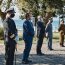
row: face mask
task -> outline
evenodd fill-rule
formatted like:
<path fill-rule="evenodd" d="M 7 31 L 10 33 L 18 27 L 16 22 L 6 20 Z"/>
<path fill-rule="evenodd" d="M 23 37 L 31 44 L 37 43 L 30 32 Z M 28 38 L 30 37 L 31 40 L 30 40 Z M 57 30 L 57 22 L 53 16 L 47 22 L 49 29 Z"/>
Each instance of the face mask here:
<path fill-rule="evenodd" d="M 11 14 L 10 18 L 11 17 L 12 19 L 15 15 L 16 14 Z"/>

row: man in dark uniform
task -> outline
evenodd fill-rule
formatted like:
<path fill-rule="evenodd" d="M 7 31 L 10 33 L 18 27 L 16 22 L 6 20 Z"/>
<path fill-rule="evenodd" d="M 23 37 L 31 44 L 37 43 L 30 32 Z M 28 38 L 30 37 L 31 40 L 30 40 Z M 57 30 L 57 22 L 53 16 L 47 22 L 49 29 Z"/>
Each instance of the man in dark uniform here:
<path fill-rule="evenodd" d="M 52 40 L 53 36 L 52 27 L 53 18 L 51 18 L 53 17 L 49 18 L 49 20 L 46 25 L 45 31 L 48 42 L 48 48 L 51 52 L 53 50 L 52 45 Z"/>
<path fill-rule="evenodd" d="M 41 48 L 43 43 L 43 39 L 45 35 L 45 27 L 41 16 L 38 16 L 37 29 L 37 35 L 38 39 L 37 44 L 37 50 L 36 48 L 37 55 L 45 55 L 41 52 Z"/>
<path fill-rule="evenodd" d="M 27 64 L 31 62 L 32 61 L 28 60 L 29 54 L 31 49 L 33 38 L 34 34 L 34 30 L 33 25 L 30 19 L 30 13 L 26 13 L 26 17 L 25 15 L 26 19 L 25 22 L 23 24 L 23 39 L 25 43 L 25 49 L 24 49 L 22 62 L 23 64 Z"/>
<path fill-rule="evenodd" d="M 63 20 L 62 19 L 58 30 L 60 34 L 60 46 L 63 47 L 64 47 L 64 41 L 65 29 L 65 25 Z"/>
<path fill-rule="evenodd" d="M 15 50 L 16 46 L 16 43 L 15 38 L 17 33 L 16 26 L 13 19 L 11 19 L 15 16 L 15 12 L 13 8 L 9 8 L 6 12 L 6 18 L 3 23 L 4 27 L 4 33 L 5 43 L 5 47 L 6 61 L 6 65 L 13 65 L 14 55 Z"/>

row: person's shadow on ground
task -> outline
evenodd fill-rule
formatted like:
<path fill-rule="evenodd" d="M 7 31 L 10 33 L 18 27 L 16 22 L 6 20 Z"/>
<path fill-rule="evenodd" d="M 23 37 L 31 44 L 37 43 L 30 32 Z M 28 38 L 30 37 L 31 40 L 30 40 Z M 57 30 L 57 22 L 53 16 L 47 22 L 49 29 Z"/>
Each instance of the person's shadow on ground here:
<path fill-rule="evenodd" d="M 60 64 L 64 65 L 65 63 L 65 54 L 56 54 L 58 55 L 54 54 L 46 54 L 42 56 L 39 56 L 35 54 L 31 54 L 29 59 L 32 60 L 32 63 L 31 63 L 27 65 L 32 65 L 36 64 L 41 65 L 45 64 L 52 65 L 56 65 Z M 16 65 L 24 65 L 26 64 L 22 64 L 22 56 L 24 55 L 20 54 L 17 54 L 16 57 Z M 5 65 L 4 59 L 4 55 L 2 55 L 4 54 L 0 55 L 0 65 Z M 14 65 L 15 65 L 15 64 L 14 63 Z"/>

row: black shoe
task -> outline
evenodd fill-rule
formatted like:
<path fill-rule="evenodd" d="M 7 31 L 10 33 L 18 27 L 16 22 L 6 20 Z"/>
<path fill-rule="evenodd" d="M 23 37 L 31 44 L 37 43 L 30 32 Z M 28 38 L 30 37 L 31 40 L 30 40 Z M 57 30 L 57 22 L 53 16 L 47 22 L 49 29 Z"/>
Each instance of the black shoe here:
<path fill-rule="evenodd" d="M 63 44 L 62 47 L 65 47 Z"/>
<path fill-rule="evenodd" d="M 60 47 L 65 47 L 64 45 L 60 45 Z"/>
<path fill-rule="evenodd" d="M 63 47 L 65 45 L 60 45 L 60 47 Z"/>
<path fill-rule="evenodd" d="M 25 60 L 27 61 L 22 61 L 22 64 L 28 64 L 33 62 L 30 60 Z"/>
<path fill-rule="evenodd" d="M 41 56 L 45 54 L 43 53 L 37 53 L 37 55 Z"/>
<path fill-rule="evenodd" d="M 51 49 L 53 48 L 49 49 L 51 51 L 54 49 Z"/>

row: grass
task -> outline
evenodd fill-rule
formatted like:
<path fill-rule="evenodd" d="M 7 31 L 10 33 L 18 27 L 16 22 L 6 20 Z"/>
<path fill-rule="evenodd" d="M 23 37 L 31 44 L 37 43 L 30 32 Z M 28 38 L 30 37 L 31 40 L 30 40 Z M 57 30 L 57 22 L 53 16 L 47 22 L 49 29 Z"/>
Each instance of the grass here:
<path fill-rule="evenodd" d="M 0 44 L 3 44 L 4 42 L 4 40 L 0 40 Z"/>
<path fill-rule="evenodd" d="M 53 43 L 55 43 L 59 42 L 59 33 L 58 32 L 54 32 L 53 35 Z M 18 36 L 20 37 L 20 41 L 17 43 L 21 44 L 25 42 L 22 40 L 22 36 Z M 37 43 L 37 38 L 34 38 L 33 41 L 33 43 Z M 4 41 L 2 40 L 0 40 L 0 44 L 4 43 Z M 44 40 L 45 44 L 47 41 L 47 39 L 45 37 Z"/>
<path fill-rule="evenodd" d="M 58 32 L 54 32 L 53 35 L 53 39 L 57 40 L 58 38 L 59 40 L 59 33 Z"/>

